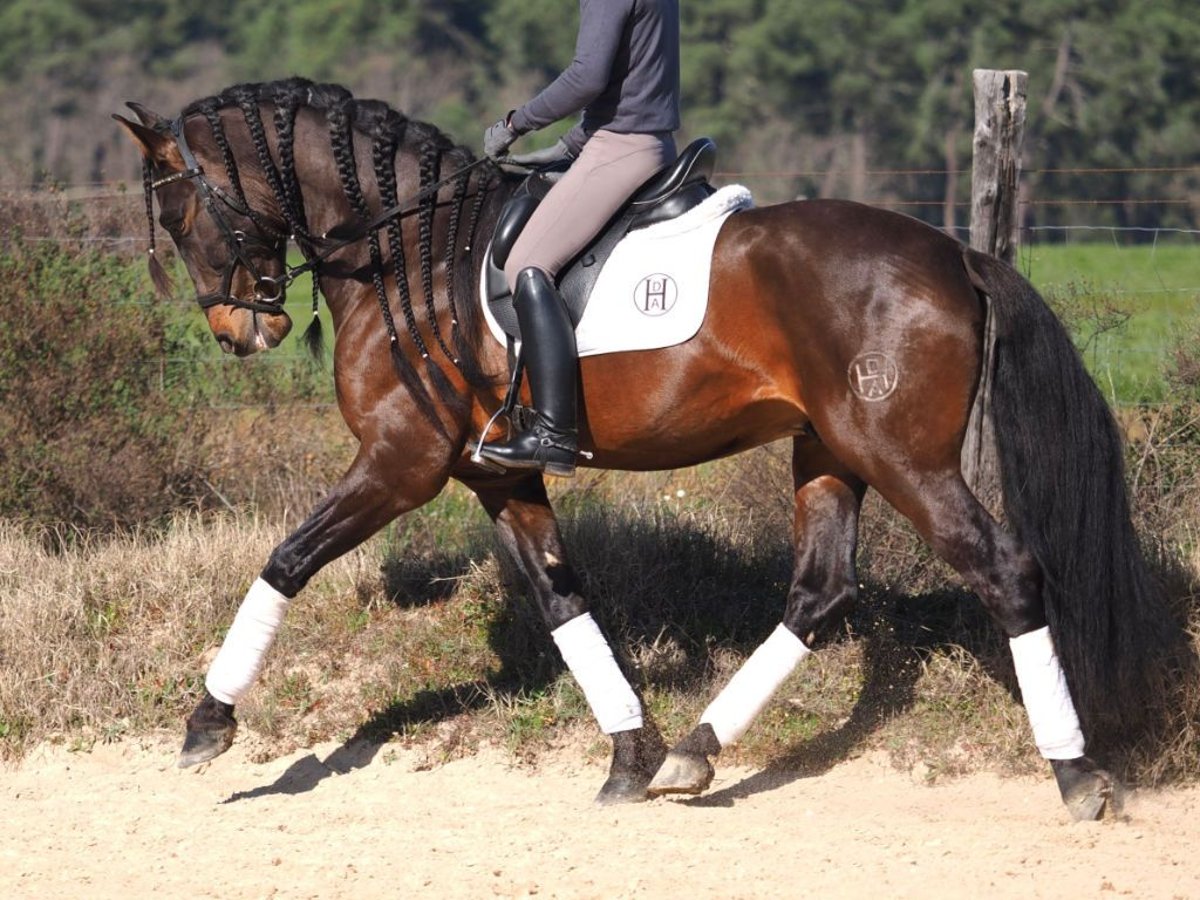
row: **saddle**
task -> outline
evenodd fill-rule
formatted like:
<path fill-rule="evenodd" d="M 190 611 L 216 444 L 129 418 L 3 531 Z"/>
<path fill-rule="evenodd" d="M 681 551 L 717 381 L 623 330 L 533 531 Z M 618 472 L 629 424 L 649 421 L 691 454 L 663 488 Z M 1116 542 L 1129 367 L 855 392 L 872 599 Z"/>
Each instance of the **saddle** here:
<path fill-rule="evenodd" d="M 698 205 L 716 191 L 710 184 L 716 157 L 716 145 L 711 139 L 701 137 L 686 147 L 675 162 L 651 177 L 609 221 L 594 240 L 563 268 L 559 276 L 558 286 L 573 325 L 578 325 L 597 279 L 605 263 L 620 240 L 633 231 L 677 217 Z M 502 210 L 493 233 L 484 273 L 484 293 L 492 316 L 512 341 L 520 340 L 520 330 L 503 269 L 515 241 L 537 207 L 566 167 L 559 165 L 530 174 Z"/>

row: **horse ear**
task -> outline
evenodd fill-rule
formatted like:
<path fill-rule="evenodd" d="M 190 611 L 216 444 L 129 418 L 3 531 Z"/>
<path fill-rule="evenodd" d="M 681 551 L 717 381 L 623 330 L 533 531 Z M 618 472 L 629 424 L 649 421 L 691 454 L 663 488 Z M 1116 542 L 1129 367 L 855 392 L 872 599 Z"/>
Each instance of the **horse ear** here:
<path fill-rule="evenodd" d="M 141 124 L 150 128 L 158 128 L 166 124 L 166 120 L 160 115 L 150 110 L 140 103 L 133 101 L 127 101 L 126 106 L 134 112 Z"/>
<path fill-rule="evenodd" d="M 134 122 L 118 114 L 113 114 L 113 118 L 120 123 L 148 162 L 164 171 L 182 171 L 185 167 L 182 157 L 173 138 L 163 133 L 138 122 Z"/>

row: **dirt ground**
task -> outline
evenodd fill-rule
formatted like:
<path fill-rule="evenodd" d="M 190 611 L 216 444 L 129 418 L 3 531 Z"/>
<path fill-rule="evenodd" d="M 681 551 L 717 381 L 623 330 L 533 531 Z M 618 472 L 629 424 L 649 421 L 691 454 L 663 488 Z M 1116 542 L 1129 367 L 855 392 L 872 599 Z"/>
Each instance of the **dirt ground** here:
<path fill-rule="evenodd" d="M 1004 779 L 982 774 L 931 786 L 870 756 L 845 762 L 814 778 L 724 768 L 705 797 L 602 809 L 590 805 L 605 771 L 573 754 L 556 754 L 533 768 L 515 765 L 497 750 L 433 767 L 421 752 L 394 747 L 326 745 L 260 764 L 244 742 L 200 770 L 177 770 L 174 745 L 151 743 L 101 746 L 86 754 L 51 748 L 37 751 L 18 768 L 0 771 L 0 892 L 7 897 L 449 897 L 971 897 L 1200 897 L 1200 789 L 1130 794 L 1115 821 L 1071 824 L 1050 779 Z"/>

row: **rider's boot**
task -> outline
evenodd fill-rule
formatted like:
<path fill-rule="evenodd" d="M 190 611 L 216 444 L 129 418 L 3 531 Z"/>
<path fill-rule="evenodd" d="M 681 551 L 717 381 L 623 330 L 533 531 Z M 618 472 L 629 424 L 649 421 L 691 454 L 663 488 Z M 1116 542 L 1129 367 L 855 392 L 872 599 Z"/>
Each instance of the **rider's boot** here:
<path fill-rule="evenodd" d="M 542 469 L 549 474 L 567 477 L 574 475 L 577 452 L 577 360 L 574 330 L 561 295 L 543 269 L 528 267 L 519 272 L 514 293 L 514 304 L 522 339 L 522 354 L 529 379 L 534 410 L 531 427 L 506 441 L 483 444 L 479 451 L 483 457 L 509 468 Z"/>

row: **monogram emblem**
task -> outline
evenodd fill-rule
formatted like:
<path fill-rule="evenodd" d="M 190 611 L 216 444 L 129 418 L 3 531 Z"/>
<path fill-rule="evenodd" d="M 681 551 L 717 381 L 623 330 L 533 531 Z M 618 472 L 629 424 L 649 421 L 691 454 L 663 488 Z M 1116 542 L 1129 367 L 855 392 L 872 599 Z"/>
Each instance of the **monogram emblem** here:
<path fill-rule="evenodd" d="M 656 273 L 642 279 L 635 287 L 633 299 L 638 311 L 649 316 L 661 316 L 671 311 L 678 297 L 678 287 L 675 281 L 668 275 Z"/>
<path fill-rule="evenodd" d="M 878 352 L 869 352 L 858 355 L 851 363 L 848 370 L 848 376 L 851 389 L 862 400 L 872 402 L 884 400 L 892 394 L 898 385 L 900 371 L 892 359 L 885 354 Z"/>

